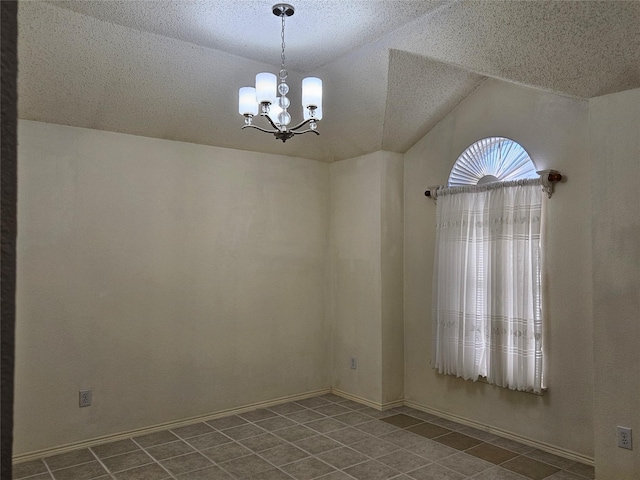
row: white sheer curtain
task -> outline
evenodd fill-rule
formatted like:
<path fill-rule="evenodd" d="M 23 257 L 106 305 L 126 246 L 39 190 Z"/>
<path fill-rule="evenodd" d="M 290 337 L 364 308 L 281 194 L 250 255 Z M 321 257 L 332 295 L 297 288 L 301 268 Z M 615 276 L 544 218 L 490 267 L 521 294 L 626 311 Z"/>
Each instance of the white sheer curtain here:
<path fill-rule="evenodd" d="M 433 298 L 433 333 L 432 366 L 440 372 L 474 380 L 483 375 L 490 383 L 516 390 L 540 392 L 543 387 L 541 293 L 541 241 L 542 193 L 539 179 L 496 183 L 477 187 L 461 187 L 442 189 L 437 191 L 437 224 Z"/>

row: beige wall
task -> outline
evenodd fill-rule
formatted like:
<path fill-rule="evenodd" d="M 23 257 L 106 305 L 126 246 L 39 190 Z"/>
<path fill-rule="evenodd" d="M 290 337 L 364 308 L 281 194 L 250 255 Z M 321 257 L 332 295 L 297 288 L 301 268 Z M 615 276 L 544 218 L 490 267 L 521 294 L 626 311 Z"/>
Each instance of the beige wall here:
<path fill-rule="evenodd" d="M 404 318 L 403 309 L 404 275 L 404 238 L 403 179 L 404 165 L 403 156 L 385 152 L 386 157 L 381 169 L 381 273 L 382 365 L 382 406 L 404 399 Z"/>
<path fill-rule="evenodd" d="M 328 165 L 316 161 L 224 149 L 25 121 L 19 123 L 19 208 L 16 365 L 15 454 L 22 453 L 292 395 L 329 388 L 329 338 L 325 323 L 325 271 L 328 229 Z M 93 406 L 78 409 L 78 390 L 93 388 Z"/>
<path fill-rule="evenodd" d="M 330 167 L 330 273 L 329 277 L 330 299 L 329 315 L 332 326 L 332 388 L 379 405 L 402 399 L 403 387 L 402 260 L 402 155 L 380 151 L 367 155 L 334 163 Z M 350 368 L 351 356 L 357 357 L 358 365 L 356 370 Z"/>
<path fill-rule="evenodd" d="M 590 105 L 589 144 L 593 170 L 592 192 L 593 214 L 593 311 L 594 321 L 595 399 L 594 431 L 597 478 L 628 480 L 640 478 L 640 348 L 640 215 L 638 211 L 640 200 L 640 89 L 592 99 Z M 632 452 L 616 447 L 616 429 L 618 425 L 633 428 L 636 436 Z"/>
<path fill-rule="evenodd" d="M 303 159 L 253 153 L 23 121 L 19 125 L 19 204 L 15 454 L 19 454 L 331 386 L 382 406 L 403 398 L 415 405 L 437 410 L 596 460 L 597 478 L 636 478 L 640 469 L 636 453 L 615 447 L 615 425 L 640 428 L 637 312 L 640 307 L 638 185 L 640 178 L 640 89 L 581 102 L 494 80 L 488 80 L 403 156 L 383 151 L 329 165 Z M 568 178 L 549 201 L 545 243 L 548 392 L 541 397 L 437 375 L 429 366 L 431 333 L 430 314 L 435 207 L 423 194 L 427 186 L 444 183 L 456 158 L 470 143 L 489 135 L 504 135 L 525 146 L 539 169 L 556 168 Z M 76 391 L 93 387 L 94 406 L 79 410 Z M 358 370 L 348 368 L 351 355 L 358 356 Z"/>
<path fill-rule="evenodd" d="M 411 402 L 588 457 L 593 457 L 593 343 L 591 294 L 591 225 L 590 166 L 586 144 L 588 121 L 588 103 L 545 93 L 495 80 L 488 80 L 405 154 L 405 369 L 405 399 Z M 554 168 L 565 174 L 568 181 L 558 186 L 552 199 L 548 201 L 547 230 L 545 240 L 545 316 L 547 324 L 546 342 L 549 392 L 542 396 L 516 392 L 438 374 L 430 368 L 431 336 L 431 296 L 434 243 L 435 205 L 423 195 L 425 190 L 430 185 L 446 184 L 449 172 L 460 153 L 473 142 L 486 136 L 504 136 L 519 142 L 529 153 L 538 169 Z"/>

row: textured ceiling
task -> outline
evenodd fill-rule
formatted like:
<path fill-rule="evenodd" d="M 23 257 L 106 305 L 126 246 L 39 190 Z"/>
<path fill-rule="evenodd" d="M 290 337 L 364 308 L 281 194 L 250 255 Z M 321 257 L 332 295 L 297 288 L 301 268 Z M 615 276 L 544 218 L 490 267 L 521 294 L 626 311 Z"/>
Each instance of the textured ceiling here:
<path fill-rule="evenodd" d="M 356 156 L 381 149 L 403 153 L 489 76 L 569 96 L 584 98 L 640 87 L 640 1 L 419 1 L 381 0 L 335 1 L 301 0 L 293 3 L 297 13 L 286 21 L 286 49 L 294 122 L 301 120 L 299 88 L 302 77 L 311 74 L 322 77 L 325 91 L 320 136 L 304 135 L 283 143 L 261 132 L 240 129 L 244 119 L 237 113 L 237 88 L 252 84 L 255 74 L 262 71 L 278 72 L 280 57 L 280 19 L 271 13 L 272 1 L 159 1 L 24 1 L 19 4 L 19 114 L 20 118 L 226 147 L 332 161 Z"/>

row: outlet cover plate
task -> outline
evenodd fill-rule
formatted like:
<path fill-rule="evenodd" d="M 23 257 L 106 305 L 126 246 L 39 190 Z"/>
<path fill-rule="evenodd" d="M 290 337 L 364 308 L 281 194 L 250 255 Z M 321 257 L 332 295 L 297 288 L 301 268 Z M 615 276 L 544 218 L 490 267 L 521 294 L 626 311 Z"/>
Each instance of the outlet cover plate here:
<path fill-rule="evenodd" d="M 617 426 L 617 435 L 618 447 L 626 449 L 632 450 L 632 429 L 627 427 Z"/>
<path fill-rule="evenodd" d="M 92 392 L 91 388 L 86 390 L 81 390 L 79 393 L 79 407 L 87 407 L 91 405 L 92 399 Z"/>

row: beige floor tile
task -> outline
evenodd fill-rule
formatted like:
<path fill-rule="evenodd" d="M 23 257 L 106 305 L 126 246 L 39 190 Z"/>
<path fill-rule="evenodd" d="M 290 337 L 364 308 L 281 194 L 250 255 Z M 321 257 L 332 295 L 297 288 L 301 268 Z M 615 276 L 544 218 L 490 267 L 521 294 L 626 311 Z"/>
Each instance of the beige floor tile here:
<path fill-rule="evenodd" d="M 300 411 L 306 408 L 294 402 L 288 402 L 290 403 L 285 403 L 269 407 L 268 409 L 280 415 L 284 415 L 296 412 L 296 411 Z"/>
<path fill-rule="evenodd" d="M 467 476 L 471 476 L 491 468 L 495 465 L 493 464 L 462 452 L 460 452 L 437 461 L 439 464 Z"/>
<path fill-rule="evenodd" d="M 107 473 L 97 460 L 87 463 L 54 471 L 53 475 L 56 480 L 86 480 L 95 479 L 106 475 Z"/>
<path fill-rule="evenodd" d="M 134 436 L 133 440 L 142 447 L 144 448 L 174 441 L 179 440 L 179 438 L 168 430 L 165 430 L 135 437 Z"/>
<path fill-rule="evenodd" d="M 161 465 L 171 473 L 175 475 L 178 475 L 205 468 L 212 465 L 210 460 L 206 457 L 199 453 L 192 453 L 185 455 L 171 458 L 166 460 L 160 461 Z"/>
<path fill-rule="evenodd" d="M 103 464 L 108 468 L 110 472 L 117 472 L 148 464 L 155 462 L 147 453 L 142 450 L 138 450 L 136 451 L 110 457 L 102 460 Z"/>
<path fill-rule="evenodd" d="M 334 416 L 351 412 L 353 411 L 338 404 L 332 404 L 324 406 L 313 409 L 314 411 L 323 415 L 330 416 Z"/>
<path fill-rule="evenodd" d="M 41 459 L 15 464 L 13 466 L 13 473 L 12 475 L 15 480 L 36 475 L 37 474 L 48 473 L 47 469 L 45 465 Z"/>
<path fill-rule="evenodd" d="M 339 421 L 329 417 L 316 420 L 311 422 L 305 423 L 305 426 L 314 430 L 320 433 L 326 433 L 343 428 L 344 428 L 345 424 Z"/>
<path fill-rule="evenodd" d="M 595 479 L 595 472 L 594 467 L 590 466 L 577 462 L 572 465 L 566 468 L 567 471 L 574 473 L 589 479 Z"/>
<path fill-rule="evenodd" d="M 286 444 L 260 452 L 259 455 L 270 463 L 278 467 L 300 460 L 309 456 L 310 454 L 290 444 Z"/>
<path fill-rule="evenodd" d="M 221 463 L 241 457 L 250 455 L 254 452 L 236 442 L 233 442 L 201 451 L 201 453 L 211 460 L 217 463 Z"/>
<path fill-rule="evenodd" d="M 214 432 L 190 438 L 185 440 L 187 443 L 197 450 L 202 450 L 234 441 L 229 437 L 220 432 L 214 431 Z"/>
<path fill-rule="evenodd" d="M 368 461 L 345 469 L 345 472 L 359 480 L 385 480 L 390 479 L 401 473 L 396 470 L 375 460 L 370 460 Z"/>
<path fill-rule="evenodd" d="M 317 455 L 316 457 L 339 470 L 342 470 L 350 466 L 367 461 L 370 458 L 359 452 L 348 447 L 340 447 Z"/>
<path fill-rule="evenodd" d="M 399 446 L 375 437 L 371 437 L 371 438 L 355 444 L 351 445 L 352 448 L 372 458 L 383 456 L 401 448 Z"/>
<path fill-rule="evenodd" d="M 335 403 L 320 397 L 312 397 L 306 399 L 295 401 L 299 404 L 307 408 L 314 408 L 319 407 L 333 403 Z"/>
<path fill-rule="evenodd" d="M 289 442 L 293 442 L 309 437 L 317 435 L 318 432 L 304 426 L 300 425 L 295 426 L 279 430 L 273 433 Z"/>
<path fill-rule="evenodd" d="M 212 466 L 200 470 L 194 471 L 180 475 L 176 477 L 179 480 L 234 480 L 232 476 L 220 468 L 216 466 Z"/>
<path fill-rule="evenodd" d="M 412 426 L 418 424 L 423 423 L 423 421 L 405 414 L 401 413 L 401 414 L 394 415 L 380 419 L 384 422 L 388 423 L 397 427 L 404 428 Z"/>
<path fill-rule="evenodd" d="M 509 450 L 504 449 L 495 445 L 486 443 L 482 443 L 467 450 L 466 453 L 491 463 L 498 465 L 519 455 L 518 454 Z"/>
<path fill-rule="evenodd" d="M 438 442 L 459 450 L 465 450 L 480 444 L 483 442 L 475 438 L 467 436 L 463 434 L 457 432 L 453 432 L 448 434 L 437 437 L 434 439 Z"/>
<path fill-rule="evenodd" d="M 256 423 L 259 427 L 264 429 L 268 431 L 273 431 L 278 430 L 296 425 L 296 422 L 287 418 L 283 416 L 277 416 Z"/>
<path fill-rule="evenodd" d="M 288 442 L 270 433 L 265 434 L 256 436 L 245 439 L 239 441 L 239 443 L 246 447 L 255 452 L 259 452 L 282 445 Z"/>
<path fill-rule="evenodd" d="M 220 467 L 227 471 L 236 477 L 242 478 L 257 474 L 275 468 L 271 464 L 262 458 L 255 454 L 254 454 L 236 459 L 220 464 Z"/>
<path fill-rule="evenodd" d="M 334 468 L 323 462 L 315 458 L 310 457 L 284 466 L 280 469 L 297 480 L 312 480 L 327 474 L 335 470 Z"/>
<path fill-rule="evenodd" d="M 456 472 L 438 464 L 431 464 L 408 473 L 407 475 L 412 478 L 418 480 L 464 480 L 466 477 L 460 473 Z"/>
<path fill-rule="evenodd" d="M 429 460 L 434 461 L 441 459 L 454 454 L 459 451 L 430 439 L 426 439 L 412 446 L 407 448 L 407 450 L 423 457 Z"/>
<path fill-rule="evenodd" d="M 173 442 L 167 443 L 152 447 L 147 448 L 146 450 L 155 460 L 162 460 L 194 452 L 195 450 L 185 442 L 180 440 Z"/>
<path fill-rule="evenodd" d="M 309 437 L 294 442 L 293 444 L 302 449 L 312 454 L 316 454 L 336 448 L 340 447 L 342 444 L 334 440 L 322 435 L 317 435 Z"/>
<path fill-rule="evenodd" d="M 347 427 L 327 433 L 326 436 L 332 439 L 345 445 L 351 445 L 358 442 L 371 438 L 371 435 L 352 427 Z"/>
<path fill-rule="evenodd" d="M 356 411 L 350 411 L 347 413 L 338 415 L 331 417 L 347 425 L 352 426 L 364 423 L 371 421 L 371 417 Z"/>
<path fill-rule="evenodd" d="M 237 415 L 232 415 L 230 416 L 224 417 L 207 421 L 207 424 L 215 429 L 220 430 L 224 430 L 242 425 L 248 423 L 246 420 Z"/>
<path fill-rule="evenodd" d="M 501 467 L 519 474 L 533 480 L 541 480 L 559 471 L 558 468 L 538 461 L 524 456 L 519 456 L 502 464 Z"/>
<path fill-rule="evenodd" d="M 251 422 L 257 422 L 263 420 L 279 416 L 271 410 L 267 409 L 258 409 L 240 414 L 239 416 Z"/>
<path fill-rule="evenodd" d="M 104 458 L 134 451 L 141 448 L 130 439 L 121 440 L 107 443 L 91 447 L 91 449 L 98 458 Z"/>
<path fill-rule="evenodd" d="M 114 474 L 115 478 L 118 480 L 162 480 L 166 478 L 170 478 L 170 474 L 159 465 L 155 463 Z"/>
<path fill-rule="evenodd" d="M 403 449 L 401 449 L 376 459 L 378 461 L 394 469 L 404 473 L 417 469 L 431 463 L 429 460 Z"/>
<path fill-rule="evenodd" d="M 96 460 L 95 456 L 87 449 L 80 449 L 73 451 L 44 458 L 44 461 L 51 470 L 56 470 L 66 468 L 77 465 L 94 461 Z"/>
<path fill-rule="evenodd" d="M 547 452 L 535 449 L 535 450 L 528 452 L 525 456 L 557 467 L 561 469 L 568 468 L 576 462 Z"/>
<path fill-rule="evenodd" d="M 175 428 L 171 429 L 172 433 L 184 439 L 206 434 L 215 431 L 212 427 L 205 423 L 198 423 L 194 424 Z"/>
<path fill-rule="evenodd" d="M 450 433 L 451 431 L 443 427 L 435 425 L 431 423 L 423 423 L 405 429 L 409 432 L 431 439 Z"/>

